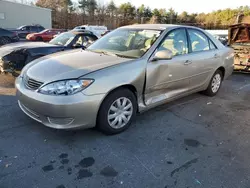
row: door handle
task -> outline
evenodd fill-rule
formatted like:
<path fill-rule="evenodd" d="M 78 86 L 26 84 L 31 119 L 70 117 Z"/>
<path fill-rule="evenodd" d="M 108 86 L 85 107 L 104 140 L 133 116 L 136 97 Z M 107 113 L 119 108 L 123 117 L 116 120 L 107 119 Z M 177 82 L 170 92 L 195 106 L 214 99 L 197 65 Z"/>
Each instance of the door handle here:
<path fill-rule="evenodd" d="M 184 65 L 188 65 L 192 63 L 192 61 L 188 60 L 187 59 L 184 63 Z"/>

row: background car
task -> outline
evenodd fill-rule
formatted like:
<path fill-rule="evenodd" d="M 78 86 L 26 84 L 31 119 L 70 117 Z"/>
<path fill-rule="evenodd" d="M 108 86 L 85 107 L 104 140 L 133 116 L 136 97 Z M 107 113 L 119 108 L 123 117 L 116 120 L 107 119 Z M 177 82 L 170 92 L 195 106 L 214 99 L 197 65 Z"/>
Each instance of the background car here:
<path fill-rule="evenodd" d="M 85 29 L 74 29 L 71 31 L 76 32 L 83 32 L 87 33 L 94 34 L 93 32 Z"/>
<path fill-rule="evenodd" d="M 109 33 L 110 32 L 112 31 L 108 30 L 104 32 L 100 35 L 103 36 Z"/>
<path fill-rule="evenodd" d="M 69 31 L 71 32 L 66 32 L 59 35 L 48 43 L 42 42 L 21 42 L 13 44 L 6 45 L 0 48 L 0 71 L 6 73 L 10 73 L 14 76 L 18 76 L 23 67 L 30 62 L 40 57 L 50 54 L 58 52 L 78 48 L 85 48 L 89 45 L 93 43 L 98 38 L 94 35 L 89 33 L 81 32 L 75 32 Z"/>
<path fill-rule="evenodd" d="M 85 50 L 77 50 L 59 53 L 34 61 L 26 66 L 16 81 L 17 94 L 19 106 L 27 115 L 46 126 L 58 129 L 71 129 L 88 128 L 96 126 L 103 132 L 107 134 L 117 134 L 127 129 L 138 112 L 142 112 L 156 106 L 193 93 L 202 91 L 209 96 L 215 96 L 218 92 L 224 79 L 231 75 L 233 70 L 233 49 L 226 47 L 211 35 L 203 30 L 195 27 L 158 24 L 138 24 L 119 28 L 104 36 L 99 39 Z"/>
<path fill-rule="evenodd" d="M 3 45 L 10 43 L 19 41 L 19 37 L 18 37 L 16 32 L 12 32 L 5 29 L 0 28 L 0 46 Z"/>
<path fill-rule="evenodd" d="M 26 37 L 27 40 L 32 41 L 41 41 L 48 42 L 55 37 L 54 36 L 54 35 L 58 35 L 63 32 L 67 32 L 66 31 L 65 29 L 47 29 L 42 31 L 38 33 L 36 33 L 28 34 Z"/>
<path fill-rule="evenodd" d="M 37 33 L 42 31 L 46 29 L 43 26 L 39 25 L 23 25 L 25 26 L 20 26 L 19 28 L 11 30 L 11 31 L 16 32 L 19 38 L 25 39 L 28 34 L 33 33 Z"/>
<path fill-rule="evenodd" d="M 106 26 L 101 26 L 85 25 L 81 25 L 83 26 L 78 26 L 73 29 L 73 30 L 77 30 L 78 29 L 90 31 L 93 32 L 99 39 L 102 35 L 102 34 L 108 30 Z"/>

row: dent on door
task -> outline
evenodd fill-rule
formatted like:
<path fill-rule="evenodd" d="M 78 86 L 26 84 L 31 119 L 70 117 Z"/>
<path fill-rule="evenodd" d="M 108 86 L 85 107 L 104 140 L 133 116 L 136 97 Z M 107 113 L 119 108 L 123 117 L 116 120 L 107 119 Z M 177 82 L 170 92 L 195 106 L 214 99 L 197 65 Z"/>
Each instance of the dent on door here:
<path fill-rule="evenodd" d="M 189 79 L 186 79 L 186 76 L 181 73 L 183 69 L 182 65 L 177 61 L 173 62 L 172 60 L 168 61 L 159 61 L 154 63 L 149 63 L 147 69 L 146 85 L 145 94 L 145 101 L 146 105 L 149 105 L 163 101 L 173 97 L 183 92 L 188 89 Z"/>
<path fill-rule="evenodd" d="M 146 105 L 149 105 L 158 102 L 167 98 L 166 91 L 167 88 L 166 87 L 167 83 L 170 82 L 171 74 L 169 74 L 168 65 L 167 63 L 153 62 L 151 63 L 149 63 L 147 69 L 146 82 L 145 97 L 145 101 Z"/>
<path fill-rule="evenodd" d="M 153 62 L 148 63 L 147 68 L 146 84 L 145 95 L 145 101 L 146 105 L 150 105 L 165 100 L 170 99 L 177 96 L 189 91 L 190 87 L 190 76 L 192 72 L 190 66 L 185 65 L 185 61 L 188 57 L 188 55 L 184 55 L 182 56 L 174 57 L 173 59 Z"/>

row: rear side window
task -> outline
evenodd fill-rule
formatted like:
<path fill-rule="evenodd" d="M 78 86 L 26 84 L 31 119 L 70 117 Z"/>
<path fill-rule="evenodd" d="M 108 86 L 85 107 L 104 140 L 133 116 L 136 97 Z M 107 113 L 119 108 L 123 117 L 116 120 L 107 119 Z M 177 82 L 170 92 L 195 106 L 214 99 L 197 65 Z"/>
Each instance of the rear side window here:
<path fill-rule="evenodd" d="M 200 31 L 192 29 L 188 29 L 188 34 L 190 39 L 190 43 L 192 52 L 197 52 L 206 51 L 210 50 L 210 47 L 208 39 L 206 35 Z"/>
<path fill-rule="evenodd" d="M 30 26 L 30 30 L 33 32 L 38 32 L 38 30 L 36 26 Z"/>

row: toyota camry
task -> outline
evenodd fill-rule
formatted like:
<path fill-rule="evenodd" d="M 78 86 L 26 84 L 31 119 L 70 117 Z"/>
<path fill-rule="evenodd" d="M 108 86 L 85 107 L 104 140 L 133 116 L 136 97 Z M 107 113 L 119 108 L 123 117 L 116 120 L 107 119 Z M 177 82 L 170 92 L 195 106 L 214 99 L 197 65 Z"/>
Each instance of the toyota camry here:
<path fill-rule="evenodd" d="M 71 51 L 62 52 L 37 59 L 25 66 L 16 82 L 18 101 L 21 110 L 35 120 L 49 127 L 60 129 L 71 129 L 88 128 L 97 126 L 101 131 L 107 134 L 114 134 L 119 133 L 127 129 L 137 114 L 156 106 L 196 92 L 202 92 L 210 97 L 217 94 L 223 81 L 233 72 L 233 50 L 223 45 L 210 34 L 203 30 L 195 27 L 172 25 L 152 24 L 154 25 L 139 25 L 125 26 L 117 29 L 104 36 L 91 45 L 85 50 L 79 49 Z"/>

